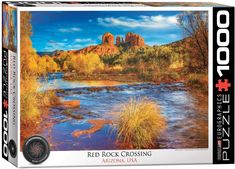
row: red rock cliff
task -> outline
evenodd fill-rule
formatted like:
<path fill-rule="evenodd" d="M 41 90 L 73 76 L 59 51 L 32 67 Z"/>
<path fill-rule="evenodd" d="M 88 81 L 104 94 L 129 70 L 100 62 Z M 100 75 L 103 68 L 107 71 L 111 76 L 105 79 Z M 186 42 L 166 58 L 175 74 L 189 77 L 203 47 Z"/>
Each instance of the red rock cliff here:
<path fill-rule="evenodd" d="M 144 40 L 140 35 L 132 33 L 133 32 L 130 32 L 126 34 L 125 39 L 125 43 L 130 46 L 138 46 L 140 47 L 145 46 Z"/>
<path fill-rule="evenodd" d="M 106 44 L 111 46 L 114 45 L 114 37 L 111 33 L 107 32 L 109 33 L 105 33 L 102 37 L 102 44 Z"/>
<path fill-rule="evenodd" d="M 122 37 L 118 36 L 116 38 L 116 44 L 118 47 L 121 43 L 121 38 Z"/>

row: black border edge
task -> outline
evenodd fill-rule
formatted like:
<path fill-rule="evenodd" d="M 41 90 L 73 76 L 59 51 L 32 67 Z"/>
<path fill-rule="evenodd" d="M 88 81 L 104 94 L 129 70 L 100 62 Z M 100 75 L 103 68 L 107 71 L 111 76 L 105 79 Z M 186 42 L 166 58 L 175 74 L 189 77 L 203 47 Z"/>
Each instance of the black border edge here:
<path fill-rule="evenodd" d="M 8 117 L 9 119 L 8 110 L 8 74 L 8 50 L 4 48 L 2 48 L 2 157 L 7 160 L 8 160 L 8 144 L 9 138 L 8 134 L 9 132 Z"/>
<path fill-rule="evenodd" d="M 8 68 L 8 49 L 4 48 L 3 45 L 3 38 L 2 40 L 2 59 L 1 57 L 2 65 L 2 158 L 3 158 L 8 161 L 9 153 L 8 149 L 9 135 L 9 126 L 8 122 L 9 118 L 8 109 L 8 94 L 9 96 L 8 89 Z M 2 29 L 3 27 L 3 11 L 4 5 L 8 5 L 4 0 L 2 3 Z M 2 38 L 3 36 L 3 28 L 2 30 Z M 4 103 L 6 104 L 4 107 Z"/>
<path fill-rule="evenodd" d="M 213 10 L 213 164 L 234 164 L 234 7 L 214 7 Z M 227 70 L 223 70 L 220 74 L 218 70 L 219 66 L 227 66 Z M 226 64 L 226 52 L 218 52 L 218 50 L 223 51 L 226 49 L 228 52 L 228 56 L 229 60 Z M 226 42 L 228 39 L 230 43 L 224 45 L 216 41 Z M 227 39 L 224 32 L 230 33 Z M 220 15 L 222 11 L 229 15 Z M 224 26 L 218 25 L 217 21 L 218 22 L 224 24 Z M 226 26 L 226 19 L 229 19 L 229 21 L 227 20 L 229 24 Z M 229 83 L 223 83 L 223 82 L 227 81 Z M 220 79 L 222 83 L 219 83 Z M 224 63 L 221 62 L 223 59 Z M 218 90 L 221 89 L 221 91 Z"/>

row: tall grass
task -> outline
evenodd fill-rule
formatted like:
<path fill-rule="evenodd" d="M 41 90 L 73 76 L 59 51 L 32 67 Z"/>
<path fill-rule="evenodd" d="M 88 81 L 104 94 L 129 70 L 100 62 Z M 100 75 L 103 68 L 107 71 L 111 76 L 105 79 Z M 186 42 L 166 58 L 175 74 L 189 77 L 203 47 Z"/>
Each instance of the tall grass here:
<path fill-rule="evenodd" d="M 162 115 L 161 116 L 160 109 L 155 103 L 151 101 L 146 98 L 139 99 L 133 98 L 131 98 L 127 103 L 122 105 L 121 110 L 119 114 L 116 122 L 117 126 L 117 142 L 128 147 L 135 148 L 150 148 L 154 146 L 156 142 L 156 138 L 159 137 L 166 125 L 165 119 Z"/>
<path fill-rule="evenodd" d="M 39 92 L 38 89 L 40 86 L 38 82 L 37 81 L 36 77 L 32 76 L 25 76 L 24 79 L 21 79 L 21 88 L 20 92 L 21 102 L 21 119 L 23 124 L 28 124 L 32 123 L 35 124 L 35 122 L 40 122 L 42 115 L 48 112 L 48 107 L 52 105 L 56 104 L 59 102 L 59 98 L 56 96 L 54 92 L 49 91 L 43 92 Z"/>
<path fill-rule="evenodd" d="M 28 76 L 23 79 L 21 79 L 21 86 L 20 95 L 21 101 L 20 99 L 21 109 L 21 124 L 27 126 L 26 124 L 30 125 L 35 124 L 35 123 L 40 117 L 41 112 L 38 107 L 38 95 L 37 91 L 36 91 L 39 86 L 36 80 L 32 76 Z"/>

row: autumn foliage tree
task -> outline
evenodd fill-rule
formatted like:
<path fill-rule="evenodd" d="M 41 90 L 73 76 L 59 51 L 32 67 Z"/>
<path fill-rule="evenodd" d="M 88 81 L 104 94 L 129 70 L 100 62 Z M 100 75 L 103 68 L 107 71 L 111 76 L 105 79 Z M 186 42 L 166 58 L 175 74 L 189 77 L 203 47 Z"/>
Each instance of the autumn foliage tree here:
<path fill-rule="evenodd" d="M 31 16 L 29 12 L 21 12 L 21 18 L 20 23 L 21 21 L 20 28 L 20 36 L 21 34 L 20 43 L 21 64 L 20 62 L 21 77 L 23 78 L 26 76 L 30 76 L 35 75 L 38 73 L 37 58 L 38 57 L 36 51 L 33 49 L 32 44 L 30 37 L 32 33 L 32 27 L 30 23 L 31 17 Z"/>
<path fill-rule="evenodd" d="M 57 64 L 53 59 L 53 58 L 47 55 L 44 56 L 38 59 L 38 73 L 43 75 L 44 74 L 48 73 L 49 72 L 55 72 L 59 70 L 59 66 Z"/>
<path fill-rule="evenodd" d="M 100 58 L 97 54 L 91 53 L 87 53 L 89 54 L 83 55 L 83 54 L 78 57 L 77 58 L 77 67 L 75 68 L 78 72 L 90 75 L 91 74 L 95 72 L 96 71 L 102 70 L 104 68 L 104 64 L 101 62 Z"/>
<path fill-rule="evenodd" d="M 23 140 L 29 136 L 34 133 L 38 123 L 42 122 L 42 115 L 48 112 L 46 107 L 54 102 L 59 100 L 53 92 L 45 92 L 43 93 L 38 91 L 40 86 L 38 82 L 38 77 L 47 72 L 56 71 L 58 67 L 51 57 L 47 56 L 41 58 L 32 47 L 32 42 L 30 38 L 32 31 L 31 23 L 30 22 L 31 18 L 31 14 L 28 12 L 21 12 L 20 25 L 21 26 L 20 33 L 21 38 L 20 39 L 20 74 L 21 72 L 20 81 L 20 97 L 21 119 L 20 117 L 21 123 L 21 128 L 24 130 L 21 130 L 21 138 Z"/>
<path fill-rule="evenodd" d="M 63 70 L 75 70 L 78 74 L 89 75 L 90 75 L 96 71 L 100 71 L 100 70 L 104 69 L 104 65 L 99 56 L 99 55 L 92 53 L 86 53 L 88 54 L 83 54 L 73 55 L 71 54 L 64 63 L 63 66 Z"/>
<path fill-rule="evenodd" d="M 191 68 L 198 68 L 203 70 L 207 68 L 208 62 L 208 18 L 207 13 L 203 12 L 193 12 L 189 11 L 191 12 L 182 12 L 184 13 L 178 15 L 178 22 L 181 27 L 182 27 L 184 36 L 187 37 L 186 43 L 185 50 L 189 53 L 190 59 L 188 59 L 188 67 Z"/>
<path fill-rule="evenodd" d="M 28 12 L 22 12 L 21 15 L 21 25 L 20 23 L 21 29 L 21 36 L 20 40 L 21 50 L 20 49 L 21 55 L 21 65 L 20 63 L 21 69 L 21 75 L 23 79 L 26 76 L 36 76 L 45 74 L 49 72 L 54 72 L 58 70 L 59 68 L 55 61 L 49 56 L 45 56 L 41 57 L 36 53 L 35 49 L 33 49 L 32 44 L 30 37 L 32 34 L 32 27 L 30 22 L 31 18 L 31 14 Z"/>

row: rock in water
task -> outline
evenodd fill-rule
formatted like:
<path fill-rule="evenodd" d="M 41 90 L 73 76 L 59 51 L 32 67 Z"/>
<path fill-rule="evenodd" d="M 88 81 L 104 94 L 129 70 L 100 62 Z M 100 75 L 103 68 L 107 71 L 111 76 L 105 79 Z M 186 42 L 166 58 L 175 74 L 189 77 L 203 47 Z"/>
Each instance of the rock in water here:
<path fill-rule="evenodd" d="M 66 101 L 62 102 L 62 106 L 66 108 L 79 108 L 80 106 L 80 101 L 78 100 L 69 100 L 71 101 Z"/>

